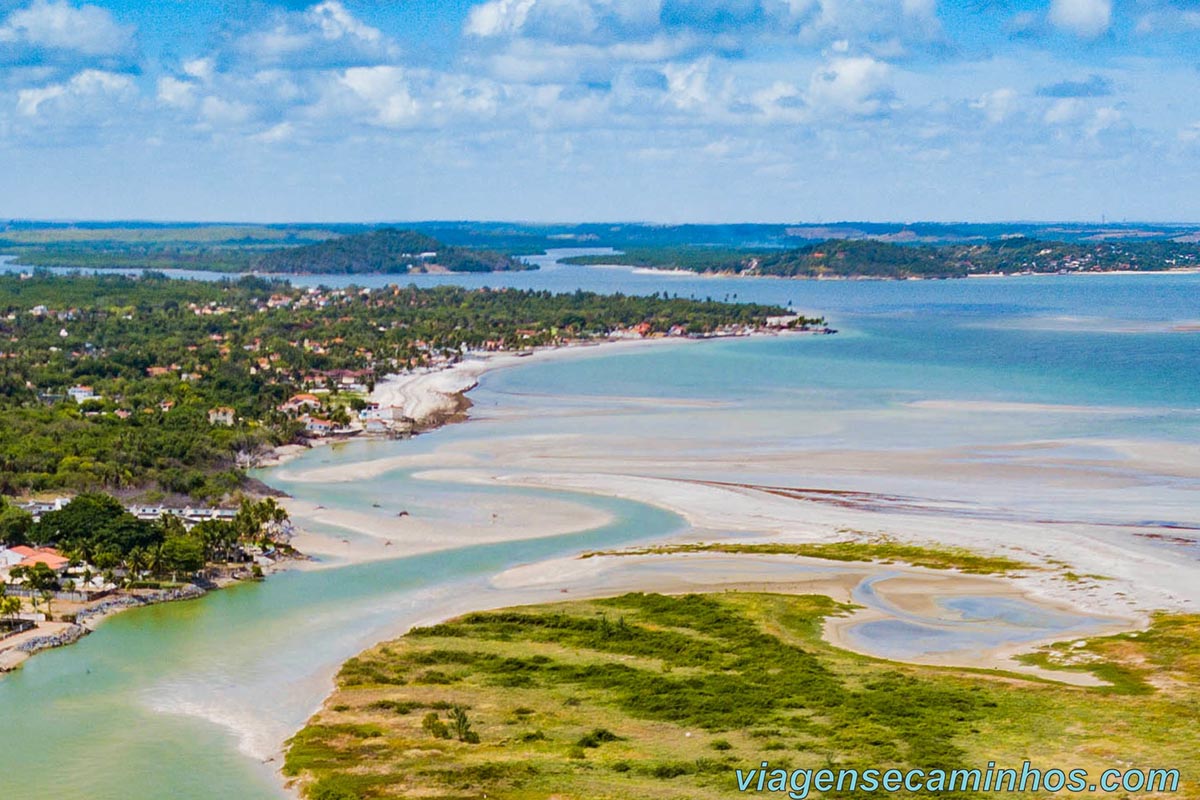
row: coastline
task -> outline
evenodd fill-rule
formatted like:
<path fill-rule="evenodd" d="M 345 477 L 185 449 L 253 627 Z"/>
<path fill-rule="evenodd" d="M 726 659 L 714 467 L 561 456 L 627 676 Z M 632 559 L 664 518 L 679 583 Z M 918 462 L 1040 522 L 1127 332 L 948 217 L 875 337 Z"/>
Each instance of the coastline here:
<path fill-rule="evenodd" d="M 519 444 L 489 453 L 496 462 L 514 465 L 503 474 L 481 469 L 465 457 L 401 455 L 286 472 L 288 481 L 326 483 L 362 481 L 401 467 L 416 469 L 413 476 L 466 484 L 505 485 L 564 490 L 632 500 L 679 514 L 699 531 L 725 533 L 705 541 L 746 541 L 745 536 L 755 535 L 755 543 L 832 541 L 847 520 L 860 525 L 861 509 L 845 508 L 797 517 L 798 504 L 751 486 L 717 486 L 698 481 L 587 472 L 592 463 L 582 461 L 583 473 L 533 474 L 519 469 Z M 1006 593 L 1045 608 L 1066 609 L 1108 620 L 1105 631 L 1130 630 L 1146 625 L 1150 608 L 1175 607 L 1179 605 L 1135 593 L 1132 600 L 1123 597 L 1132 583 L 1123 579 L 1110 588 L 1091 581 L 1072 582 L 1061 568 L 1045 568 L 999 579 L 958 574 L 956 588 L 984 584 L 1006 587 Z M 469 418 L 462 400 L 486 372 L 536 359 L 571 357 L 583 350 L 611 353 L 615 344 L 644 348 L 667 340 L 647 340 L 581 347 L 547 348 L 528 358 L 505 354 L 458 364 L 437 372 L 395 376 L 376 389 L 380 397 L 450 422 Z M 993 521 L 970 521 L 964 528 L 962 519 L 946 518 L 931 525 L 927 518 L 908 525 L 901 538 L 907 541 L 957 541 L 984 553 L 1029 556 L 1039 549 L 1044 532 L 1035 526 L 996 525 Z M 1058 639 L 1050 636 L 975 656 L 967 666 L 1009 670 L 1018 669 L 1011 657 Z M 327 510 L 322 521 L 364 532 L 365 519 L 354 519 L 348 512 Z M 563 577 L 564 562 L 557 560 L 523 567 L 555 581 Z M 625 590 L 660 591 L 672 583 L 648 579 L 641 583 L 621 587 Z M 828 627 L 826 640 L 845 647 L 844 624 L 839 622 Z M 1116 565 L 1124 555 L 1104 547 L 1099 557 L 1103 567 Z M 1065 554 L 1056 550 L 1033 559 L 1034 564 L 1049 565 Z M 575 593 L 584 589 L 562 579 L 555 591 Z M 735 571 L 727 582 L 736 586 L 754 583 Z M 1069 535 L 1066 550 L 1076 551 L 1084 541 Z M 741 558 L 752 574 L 756 565 L 752 558 Z M 802 524 L 805 534 L 783 533 Z M 1002 541 L 1016 530 L 1019 534 L 1015 543 Z M 559 456 L 582 458 L 579 454 L 557 452 Z M 946 587 L 946 573 L 936 579 Z M 398 549 L 386 557 L 410 551 Z M 902 567 L 906 575 L 917 568 Z M 855 623 L 876 617 L 855 618 Z"/>
<path fill-rule="evenodd" d="M 90 605 L 84 605 L 74 613 L 68 614 L 70 621 L 44 621 L 27 631 L 0 641 L 0 680 L 7 673 L 18 669 L 28 660 L 39 653 L 73 644 L 93 632 L 105 621 L 125 611 L 163 603 L 182 602 L 200 599 L 212 592 L 243 583 L 243 579 L 220 577 L 206 585 L 187 583 L 171 589 L 145 590 L 120 590 Z M 304 554 L 262 568 L 264 577 L 302 563 L 308 558 Z"/>

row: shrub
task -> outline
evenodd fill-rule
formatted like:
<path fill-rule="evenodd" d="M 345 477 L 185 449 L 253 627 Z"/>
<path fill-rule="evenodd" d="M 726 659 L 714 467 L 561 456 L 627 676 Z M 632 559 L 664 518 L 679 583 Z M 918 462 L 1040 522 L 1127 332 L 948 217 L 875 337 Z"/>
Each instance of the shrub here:
<path fill-rule="evenodd" d="M 598 748 L 601 744 L 620 740 L 621 738 L 606 729 L 598 728 L 580 738 L 577 743 L 578 746 L 586 748 Z"/>
<path fill-rule="evenodd" d="M 439 718 L 437 713 L 431 711 L 425 715 L 422 721 L 422 728 L 436 738 L 445 739 L 450 739 L 450 730 Z"/>

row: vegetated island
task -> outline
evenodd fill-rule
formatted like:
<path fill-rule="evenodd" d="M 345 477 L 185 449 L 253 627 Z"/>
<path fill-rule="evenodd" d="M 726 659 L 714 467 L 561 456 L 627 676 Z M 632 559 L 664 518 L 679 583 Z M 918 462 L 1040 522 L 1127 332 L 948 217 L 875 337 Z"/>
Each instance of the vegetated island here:
<path fill-rule="evenodd" d="M 370 399 L 377 381 L 410 371 L 448 369 L 473 356 L 610 340 L 727 336 L 823 326 L 823 322 L 770 306 L 672 298 L 531 291 L 387 286 L 375 289 L 301 289 L 279 280 L 247 277 L 234 281 L 175 280 L 150 272 L 139 277 L 33 274 L 0 276 L 0 629 L 0 669 L 14 661 L 8 656 L 71 642 L 85 631 L 78 622 L 122 607 L 195 596 L 223 581 L 256 576 L 261 568 L 292 557 L 288 516 L 246 471 L 281 452 L 356 436 L 406 436 L 446 421 L 443 416 L 411 419 Z"/>
<path fill-rule="evenodd" d="M 881 279 L 960 278 L 968 276 L 1105 272 L 1151 272 L 1200 269 L 1200 246 L 1193 242 L 1108 240 L 1100 242 L 1064 242 L 1015 237 L 983 243 L 937 245 L 897 244 L 872 240 L 837 239 L 790 249 L 742 249 L 693 246 L 657 248 L 633 248 L 620 253 L 567 257 L 563 263 L 579 265 L 614 264 L 657 269 L 684 270 L 704 274 L 806 278 L 877 278 Z"/>
<path fill-rule="evenodd" d="M 195 228 L 140 229 L 57 230 L 39 231 L 34 235 L 0 237 L 0 246 L 16 257 L 20 266 L 94 269 L 188 269 L 223 272 L 248 272 L 302 274 L 417 274 L 431 272 L 482 272 L 532 270 L 535 266 L 495 250 L 448 245 L 424 233 L 388 227 L 346 234 L 324 229 L 283 230 L 254 227 L 199 227 Z"/>
<path fill-rule="evenodd" d="M 823 623 L 850 610 L 826 596 L 729 592 L 675 596 L 644 594 L 472 613 L 371 648 L 343 665 L 334 694 L 288 745 L 284 772 L 309 800 L 418 797 L 427 798 L 741 798 L 734 770 L 771 769 L 919 769 L 967 783 L 943 784 L 942 790 L 892 796 L 978 798 L 996 796 L 982 787 L 990 761 L 1000 769 L 1086 769 L 1092 782 L 1113 767 L 1155 770 L 1152 788 L 1196 794 L 1200 737 L 1189 709 L 1200 700 L 1200 616 L 1157 616 L 1149 630 L 1051 646 L 1028 659 L 1050 669 L 1091 672 L 1109 685 L 1093 688 L 1062 685 L 1005 672 L 900 664 L 851 653 L 822 640 Z M 868 797 L 861 787 L 809 796 Z M 1038 791 L 1004 791 L 1006 797 L 1043 797 Z M 1169 769 L 1177 770 L 1178 788 L 1170 787 Z"/>
<path fill-rule="evenodd" d="M 276 273 L 353 274 L 370 273 L 485 272 L 527 270 L 534 267 L 513 257 L 494 251 L 448 246 L 429 236 L 415 231 L 384 228 L 370 232 L 329 239 L 322 242 L 292 248 L 278 249 L 264 254 L 254 261 L 253 270 L 261 272 Z"/>

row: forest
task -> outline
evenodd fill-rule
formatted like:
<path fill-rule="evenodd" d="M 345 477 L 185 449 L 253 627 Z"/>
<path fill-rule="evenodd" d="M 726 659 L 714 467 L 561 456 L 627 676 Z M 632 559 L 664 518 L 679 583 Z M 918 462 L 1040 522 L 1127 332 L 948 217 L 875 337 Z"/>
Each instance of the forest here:
<path fill-rule="evenodd" d="M 1200 244 L 1157 240 L 1139 241 L 1065 242 L 1017 237 L 982 243 L 933 245 L 898 244 L 873 240 L 838 239 L 793 248 L 751 249 L 694 247 L 633 248 L 619 254 L 578 256 L 566 259 L 566 264 L 619 264 L 662 269 L 680 269 L 706 273 L 812 278 L 957 278 L 977 275 L 1035 273 L 1127 271 L 1159 271 L 1200 266 Z"/>
<path fill-rule="evenodd" d="M 254 260 L 254 270 L 271 273 L 349 274 L 367 273 L 416 273 L 432 271 L 481 272 L 523 270 L 532 268 L 516 259 L 498 252 L 448 246 L 436 239 L 416 231 L 383 228 L 367 233 L 355 234 L 297 247 L 273 250 Z"/>
<path fill-rule="evenodd" d="M 85 230 L 68 235 L 61 231 L 0 240 L 23 266 L 92 269 L 186 269 L 233 273 L 394 274 L 432 272 L 489 272 L 533 269 L 530 265 L 497 251 L 477 247 L 453 246 L 418 231 L 385 227 L 372 230 L 341 233 L 323 229 L 280 230 L 249 227 L 200 227 L 173 229 L 121 229 L 93 234 L 98 238 L 89 239 Z"/>
<path fill-rule="evenodd" d="M 278 407 L 295 392 L 315 392 L 353 405 L 383 376 L 410 368 L 453 361 L 470 349 L 516 349 L 596 338 L 636 327 L 643 334 L 699 335 L 731 326 L 757 326 L 784 309 L 675 298 L 459 288 L 299 289 L 283 281 L 250 277 L 224 281 L 175 280 L 151 272 L 138 277 L 35 274 L 0 276 L 0 493 L 13 494 L 52 490 L 103 490 L 125 495 L 183 495 L 206 500 L 224 498 L 246 485 L 245 467 L 276 445 L 298 441 L 305 426 Z M 228 418 L 214 424 L 211 411 L 228 408 Z"/>

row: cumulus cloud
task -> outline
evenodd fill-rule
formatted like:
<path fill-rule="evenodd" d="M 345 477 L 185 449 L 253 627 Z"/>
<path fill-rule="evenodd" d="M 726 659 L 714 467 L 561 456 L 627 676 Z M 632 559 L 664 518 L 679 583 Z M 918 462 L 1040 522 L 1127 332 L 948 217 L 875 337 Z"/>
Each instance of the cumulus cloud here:
<path fill-rule="evenodd" d="M 134 95 L 133 82 L 128 76 L 99 70 L 84 70 L 65 82 L 20 90 L 17 96 L 17 113 L 25 117 L 42 117 L 51 112 L 104 111 L 114 100 Z"/>
<path fill-rule="evenodd" d="M 1048 18 L 1051 24 L 1058 28 L 1085 38 L 1094 38 L 1106 32 L 1111 25 L 1112 11 L 1112 0 L 1052 0 Z"/>
<path fill-rule="evenodd" d="M 337 82 L 366 108 L 368 119 L 374 124 L 385 127 L 402 127 L 416 123 L 420 119 L 421 107 L 411 93 L 405 71 L 399 67 L 379 66 L 346 69 Z"/>
<path fill-rule="evenodd" d="M 325 0 L 302 11 L 277 11 L 266 25 L 243 32 L 232 40 L 230 50 L 239 60 L 254 66 L 282 66 L 306 68 L 371 65 L 394 60 L 399 54 L 398 47 L 378 29 L 366 24 L 351 14 L 339 0 Z"/>
<path fill-rule="evenodd" d="M 1062 125 L 1078 121 L 1086 112 L 1086 106 L 1082 101 L 1076 98 L 1062 98 L 1050 105 L 1043 115 L 1043 120 L 1050 125 Z"/>
<path fill-rule="evenodd" d="M 754 40 L 800 36 L 809 40 L 829 41 L 851 35 L 866 42 L 890 42 L 908 39 L 928 39 L 941 34 L 934 0 L 487 0 L 471 8 L 464 29 L 466 35 L 483 39 L 523 37 L 562 43 L 599 43 L 644 39 L 665 33 L 689 32 L 715 49 L 739 49 Z"/>
<path fill-rule="evenodd" d="M 1005 87 L 982 94 L 977 100 L 971 103 L 972 107 L 981 110 L 991 123 L 1000 123 L 1007 119 L 1018 109 L 1018 94 L 1014 89 Z"/>
<path fill-rule="evenodd" d="M 127 53 L 132 47 L 134 31 L 132 27 L 118 24 L 107 10 L 94 5 L 74 6 L 64 0 L 35 0 L 31 5 L 11 12 L 0 27 L 0 51 L 67 51 L 86 56 L 114 56 Z"/>
<path fill-rule="evenodd" d="M 891 80 L 892 72 L 890 65 L 866 56 L 834 58 L 812 75 L 805 98 L 809 105 L 815 108 L 835 111 L 857 116 L 872 116 L 888 110 L 894 97 L 894 91 Z"/>

